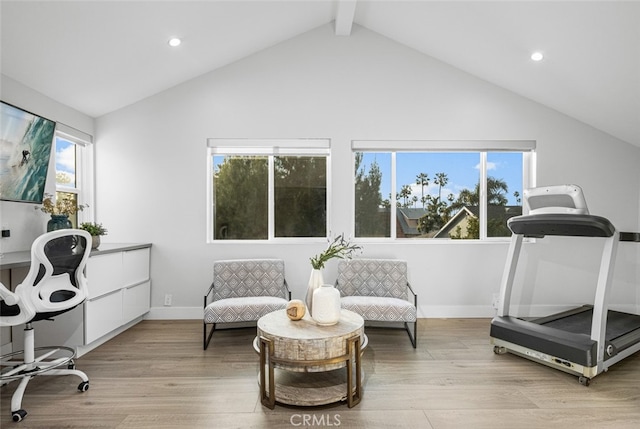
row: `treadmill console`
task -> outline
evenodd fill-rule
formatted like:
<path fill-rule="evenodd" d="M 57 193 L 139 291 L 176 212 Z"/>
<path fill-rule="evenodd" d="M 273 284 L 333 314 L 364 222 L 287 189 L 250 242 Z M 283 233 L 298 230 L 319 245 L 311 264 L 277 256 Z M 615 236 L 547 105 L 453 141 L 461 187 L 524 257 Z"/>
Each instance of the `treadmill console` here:
<path fill-rule="evenodd" d="M 529 206 L 529 214 L 555 213 L 576 214 L 589 214 L 585 198 L 581 188 L 577 185 L 556 185 L 526 189 L 523 192 L 524 201 Z"/>

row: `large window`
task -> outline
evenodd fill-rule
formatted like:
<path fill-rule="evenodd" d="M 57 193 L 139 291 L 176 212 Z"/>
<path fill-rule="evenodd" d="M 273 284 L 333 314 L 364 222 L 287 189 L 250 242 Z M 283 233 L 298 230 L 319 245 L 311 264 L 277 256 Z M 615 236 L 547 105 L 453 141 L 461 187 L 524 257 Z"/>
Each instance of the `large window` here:
<path fill-rule="evenodd" d="M 91 136 L 58 124 L 58 130 L 55 137 L 55 167 L 56 189 L 56 199 L 68 199 L 75 205 L 92 206 L 93 197 L 92 188 L 93 184 L 92 177 L 92 155 Z M 92 219 L 91 210 L 86 210 L 68 217 L 74 227 L 78 226 L 80 222 Z"/>
<path fill-rule="evenodd" d="M 215 240 L 263 240 L 298 237 L 327 237 L 327 221 L 329 141 L 324 139 L 296 140 L 255 140 L 233 139 L 210 139 L 208 143 L 209 197 L 209 238 Z"/>
<path fill-rule="evenodd" d="M 533 185 L 532 173 L 534 141 L 475 141 L 437 142 L 415 141 L 406 142 L 354 141 L 354 220 L 356 237 L 382 237 L 438 239 L 483 239 L 511 236 L 506 224 L 510 217 L 522 214 L 522 189 Z"/>

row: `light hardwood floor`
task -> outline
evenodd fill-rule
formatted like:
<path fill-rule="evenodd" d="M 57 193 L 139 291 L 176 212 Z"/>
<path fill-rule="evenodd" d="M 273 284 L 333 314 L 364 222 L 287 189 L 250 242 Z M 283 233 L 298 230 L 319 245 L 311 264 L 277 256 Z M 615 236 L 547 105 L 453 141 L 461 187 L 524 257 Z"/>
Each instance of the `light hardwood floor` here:
<path fill-rule="evenodd" d="M 511 355 L 495 355 L 489 342 L 489 319 L 420 319 L 418 349 L 413 349 L 405 332 L 378 328 L 366 328 L 370 343 L 363 356 L 365 382 L 362 402 L 350 410 L 344 403 L 310 409 L 276 405 L 275 411 L 264 408 L 259 401 L 257 381 L 258 358 L 251 346 L 256 328 L 216 332 L 207 351 L 202 350 L 202 330 L 200 321 L 144 321 L 77 360 L 77 367 L 89 375 L 91 388 L 83 394 L 75 390 L 79 380 L 74 377 L 36 377 L 29 385 L 22 405 L 30 413 L 23 422 L 11 422 L 10 399 L 16 383 L 3 387 L 0 426 L 4 428 L 240 428 L 244 429 L 313 427 L 354 428 L 431 428 L 435 429 L 464 428 L 640 428 L 640 353 L 613 366 L 609 372 L 595 377 L 589 387 L 581 386 L 575 377 Z"/>

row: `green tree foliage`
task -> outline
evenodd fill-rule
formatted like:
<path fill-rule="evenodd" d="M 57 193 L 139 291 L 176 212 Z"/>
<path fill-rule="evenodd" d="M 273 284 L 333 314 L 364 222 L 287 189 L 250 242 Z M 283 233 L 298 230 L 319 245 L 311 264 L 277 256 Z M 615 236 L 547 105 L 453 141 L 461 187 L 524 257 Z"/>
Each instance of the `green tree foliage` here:
<path fill-rule="evenodd" d="M 214 225 L 215 229 L 214 235 L 215 239 L 268 239 L 268 157 L 242 156 L 231 156 L 225 158 L 214 175 L 215 217 Z"/>
<path fill-rule="evenodd" d="M 491 177 L 487 177 L 487 201 L 488 205 L 492 205 L 505 206 L 508 201 L 507 197 L 505 196 L 508 192 L 508 186 L 504 180 Z M 453 210 L 458 210 L 465 206 L 479 206 L 480 194 L 480 186 L 477 182 L 473 191 L 468 189 L 462 190 L 459 195 L 458 198 L 451 206 Z"/>
<path fill-rule="evenodd" d="M 442 201 L 441 194 L 442 189 L 448 182 L 448 177 L 445 173 L 441 172 L 436 174 L 436 178 L 433 182 L 438 185 L 438 201 Z"/>
<path fill-rule="evenodd" d="M 403 185 L 400 191 L 397 196 L 398 201 L 397 204 L 398 207 L 410 207 L 411 205 L 411 198 L 412 190 L 410 186 L 408 185 Z M 402 199 L 402 205 L 399 201 L 399 199 Z"/>
<path fill-rule="evenodd" d="M 441 172 L 434 175 L 433 183 L 438 185 L 438 196 L 424 195 L 424 188 L 430 184 L 429 176 L 425 173 L 416 174 L 416 184 L 421 187 L 421 197 L 412 196 L 411 185 L 403 185 L 396 195 L 396 207 L 416 207 L 418 202 L 422 202 L 425 213 L 418 221 L 418 231 L 425 236 L 439 230 L 459 211 L 466 207 L 479 208 L 480 196 L 480 183 L 476 184 L 473 190 L 465 189 L 460 192 L 457 199 L 450 193 L 444 200 L 442 196 L 442 191 L 449 181 L 448 174 Z M 389 236 L 389 214 L 385 211 L 386 218 L 380 214 L 380 208 L 390 208 L 389 200 L 382 200 L 380 191 L 381 173 L 378 165 L 374 162 L 368 170 L 362 165 L 363 153 L 357 153 L 355 160 L 356 176 L 355 180 L 356 198 L 355 204 L 356 212 L 356 236 Z M 508 186 L 504 180 L 487 177 L 488 208 L 487 231 L 488 236 L 509 236 L 510 232 L 505 223 Z M 480 238 L 480 223 L 477 217 L 469 216 L 464 227 L 458 226 L 454 232 L 450 234 L 452 238 Z M 518 192 L 513 194 L 518 198 Z"/>
<path fill-rule="evenodd" d="M 438 197 L 429 196 L 423 197 L 423 206 L 426 212 L 418 221 L 418 231 L 423 234 L 427 234 L 432 231 L 439 229 L 447 223 L 450 218 L 450 213 L 451 211 L 449 207 L 451 199 L 449 199 L 449 204 L 441 199 L 442 188 L 448 183 L 448 177 L 445 173 L 441 172 L 435 174 L 434 184 L 438 185 Z M 418 178 L 422 175 L 427 176 L 423 173 L 417 176 Z"/>
<path fill-rule="evenodd" d="M 429 185 L 429 178 L 427 174 L 425 173 L 419 173 L 416 177 L 416 184 L 421 186 L 421 196 L 420 200 L 422 204 L 422 207 L 425 208 L 428 197 L 425 197 L 424 192 L 424 188 Z"/>
<path fill-rule="evenodd" d="M 390 206 L 389 200 L 382 200 L 381 188 L 382 174 L 379 165 L 374 160 L 367 172 L 362 164 L 363 155 L 360 151 L 355 154 L 355 169 L 356 173 L 355 182 L 355 212 L 356 236 L 377 237 L 388 237 L 390 233 L 389 210 Z M 385 206 L 387 210 L 381 210 Z"/>
<path fill-rule="evenodd" d="M 275 175 L 275 237 L 326 237 L 326 157 L 310 157 L 288 156 L 286 157 L 274 157 Z"/>
<path fill-rule="evenodd" d="M 424 234 L 440 229 L 447 223 L 450 218 L 449 213 L 450 213 L 449 206 L 446 202 L 440 201 L 440 197 L 429 197 L 427 200 L 427 205 L 425 209 L 426 214 L 418 220 L 418 231 Z"/>
<path fill-rule="evenodd" d="M 268 239 L 269 192 L 268 187 L 268 157 L 242 156 L 230 156 L 225 158 L 214 175 L 215 202 L 215 239 Z M 274 161 L 274 203 L 275 237 L 326 237 L 326 157 L 275 156 Z"/>
<path fill-rule="evenodd" d="M 508 186 L 505 180 L 487 177 L 487 210 L 488 214 L 487 225 L 487 235 L 491 237 L 498 237 L 509 236 L 510 232 L 505 222 L 504 213 L 504 208 L 507 204 L 508 200 L 506 196 L 508 192 Z M 466 189 L 460 192 L 458 199 L 451 206 L 452 210 L 459 210 L 465 206 L 478 207 L 480 199 L 480 187 L 478 182 L 473 191 Z M 457 238 L 478 239 L 480 236 L 479 219 L 471 216 L 468 220 L 466 235 L 460 228 L 456 228 L 456 232 L 451 234 L 451 238 Z M 491 212 L 500 213 L 500 216 L 492 216 Z M 496 206 L 501 209 L 495 210 Z"/>

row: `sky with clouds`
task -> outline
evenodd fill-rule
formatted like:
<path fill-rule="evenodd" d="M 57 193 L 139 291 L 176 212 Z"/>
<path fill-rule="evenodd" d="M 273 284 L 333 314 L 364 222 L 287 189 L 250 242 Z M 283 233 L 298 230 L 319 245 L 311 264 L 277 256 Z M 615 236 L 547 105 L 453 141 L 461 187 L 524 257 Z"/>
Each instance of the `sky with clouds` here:
<path fill-rule="evenodd" d="M 56 138 L 56 143 L 55 147 L 56 153 L 55 157 L 56 163 L 56 173 L 63 172 L 72 178 L 72 187 L 75 182 L 75 145 L 72 143 L 60 138 Z"/>
<path fill-rule="evenodd" d="M 422 195 L 422 187 L 416 183 L 416 177 L 421 173 L 427 174 L 429 183 L 424 189 L 424 193 L 433 196 L 438 196 L 438 185 L 433 182 L 437 173 L 445 173 L 448 180 L 441 192 L 443 200 L 451 193 L 456 199 L 462 189 L 474 189 L 479 180 L 480 172 L 480 154 L 463 152 L 443 153 L 436 152 L 426 153 L 405 152 L 396 154 L 397 192 L 405 185 L 409 185 L 412 190 L 412 196 L 416 195 L 420 199 Z M 510 206 L 518 204 L 512 192 L 517 191 L 522 195 L 522 153 L 493 152 L 488 154 L 487 161 L 488 176 L 503 180 L 507 183 L 509 190 L 508 196 Z M 383 176 L 381 190 L 384 199 L 388 198 L 391 191 L 391 153 L 376 153 L 364 152 L 363 164 L 367 170 L 374 161 L 378 163 Z M 423 207 L 419 201 L 415 207 Z"/>

